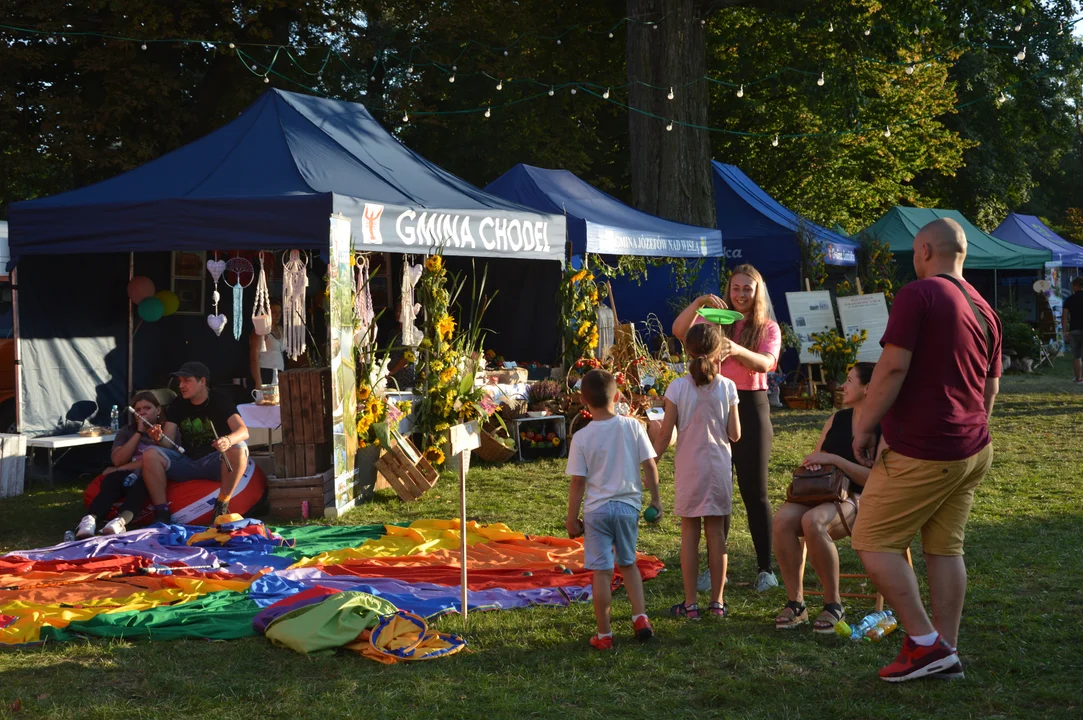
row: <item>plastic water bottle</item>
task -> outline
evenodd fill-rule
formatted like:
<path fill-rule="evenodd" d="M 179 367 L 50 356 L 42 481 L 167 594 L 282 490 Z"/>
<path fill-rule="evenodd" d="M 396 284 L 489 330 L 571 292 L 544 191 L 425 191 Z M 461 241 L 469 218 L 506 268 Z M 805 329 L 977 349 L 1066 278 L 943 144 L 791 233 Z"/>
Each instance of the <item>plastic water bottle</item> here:
<path fill-rule="evenodd" d="M 865 633 L 875 627 L 883 620 L 889 617 L 893 617 L 893 612 L 889 611 L 876 612 L 868 614 L 857 625 L 852 627 L 843 621 L 836 624 L 835 629 L 836 634 L 842 637 L 848 637 L 855 642 L 861 640 L 865 637 Z"/>
<path fill-rule="evenodd" d="M 110 417 L 110 427 L 111 431 L 115 432 L 119 430 L 119 409 L 117 405 L 113 405 L 111 410 Z"/>
<path fill-rule="evenodd" d="M 71 542 L 75 540 L 75 533 L 71 530 L 67 530 L 64 534 L 64 542 Z"/>
<path fill-rule="evenodd" d="M 123 483 L 123 487 L 128 488 L 132 487 L 135 484 L 139 477 L 138 473 L 133 472 L 127 475 Z"/>
<path fill-rule="evenodd" d="M 898 620 L 894 617 L 890 615 L 881 620 L 874 626 L 865 632 L 864 639 L 867 642 L 871 642 L 878 643 L 886 636 L 898 628 Z"/>

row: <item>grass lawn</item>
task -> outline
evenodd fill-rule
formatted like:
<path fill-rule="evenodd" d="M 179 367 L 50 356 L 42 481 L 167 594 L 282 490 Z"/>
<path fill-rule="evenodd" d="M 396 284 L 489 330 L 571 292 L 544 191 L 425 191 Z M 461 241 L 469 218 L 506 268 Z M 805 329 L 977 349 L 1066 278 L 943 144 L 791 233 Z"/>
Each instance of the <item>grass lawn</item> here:
<path fill-rule="evenodd" d="M 672 515 L 640 532 L 640 550 L 663 558 L 670 570 L 645 586 L 657 638 L 643 647 L 630 639 L 630 608 L 622 592 L 615 599 L 617 651 L 603 655 L 587 648 L 593 621 L 591 605 L 474 614 L 466 627 L 458 616 L 439 619 L 436 628 L 466 635 L 470 651 L 445 660 L 389 668 L 351 654 L 309 659 L 256 638 L 233 642 L 82 641 L 0 653 L 0 717 L 8 717 L 13 701 L 21 699 L 20 717 L 76 718 L 301 717 L 579 718 L 583 717 L 870 718 L 1077 718 L 1083 716 L 1083 622 L 1083 565 L 1080 554 L 1083 525 L 1083 388 L 1070 383 L 1070 360 L 1061 359 L 1055 372 L 1005 378 L 994 417 L 995 463 L 977 498 L 966 536 L 970 584 L 960 640 L 967 678 L 957 683 L 922 681 L 897 686 L 878 681 L 875 671 L 898 653 L 902 634 L 892 635 L 880 645 L 859 645 L 803 630 L 786 634 L 773 630 L 773 617 L 785 601 L 783 590 L 758 595 L 749 585 L 756 566 L 743 512 L 736 507 L 730 546 L 729 619 L 694 623 L 666 618 L 665 610 L 680 599 L 679 524 Z M 560 462 L 471 469 L 468 514 L 533 534 L 562 534 L 567 485 Z M 53 544 L 80 513 L 81 487 L 65 486 L 0 501 L 0 551 Z M 781 504 L 789 470 L 813 447 L 826 412 L 778 410 L 771 470 L 773 504 Z M 350 524 L 455 516 L 458 492 L 448 477 L 422 500 L 406 506 L 388 492 L 342 520 Z M 861 571 L 855 554 L 844 540 L 841 548 L 843 571 Z M 662 463 L 663 496 L 668 508 L 672 498 L 672 464 Z M 871 609 L 871 601 L 857 601 L 849 610 L 858 616 Z M 920 575 L 925 570 L 917 544 L 913 555 Z"/>

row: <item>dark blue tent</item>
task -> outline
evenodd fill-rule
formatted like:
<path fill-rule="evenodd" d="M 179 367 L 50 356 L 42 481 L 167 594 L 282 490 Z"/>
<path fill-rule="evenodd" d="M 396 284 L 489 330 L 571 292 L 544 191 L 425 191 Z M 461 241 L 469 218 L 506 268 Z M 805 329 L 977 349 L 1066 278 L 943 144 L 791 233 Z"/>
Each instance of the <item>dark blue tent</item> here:
<path fill-rule="evenodd" d="M 1012 213 L 990 234 L 996 238 L 1025 247 L 1048 251 L 1052 252 L 1051 263 L 1064 267 L 1083 267 L 1083 247 L 1062 238 L 1045 225 L 1041 220 L 1034 216 Z"/>
<path fill-rule="evenodd" d="M 698 227 L 670 221 L 645 213 L 629 206 L 589 184 L 567 170 L 553 170 L 518 164 L 485 188 L 487 192 L 542 212 L 566 214 L 568 238 L 574 254 L 589 253 L 659 257 L 719 257 L 723 255 L 722 233 L 717 230 Z"/>
<path fill-rule="evenodd" d="M 718 226 L 725 237 L 726 255 L 729 267 L 749 262 L 762 274 L 767 285 L 777 314 L 783 320 L 788 318 L 784 292 L 803 290 L 800 276 L 801 254 L 796 235 L 800 228 L 822 243 L 828 265 L 847 267 L 856 265 L 857 244 L 844 236 L 808 221 L 783 206 L 765 192 L 737 167 L 712 161 Z"/>
<path fill-rule="evenodd" d="M 331 213 L 351 219 L 355 246 L 378 251 L 422 252 L 436 243 L 445 243 L 447 255 L 564 260 L 565 222 L 562 214 L 540 214 L 485 193 L 417 155 L 384 130 L 362 105 L 270 89 L 230 124 L 145 165 L 101 183 L 51 197 L 13 204 L 9 212 L 12 262 L 27 254 L 99 253 L 162 250 L 257 249 L 271 247 L 327 248 Z"/>
<path fill-rule="evenodd" d="M 584 181 L 570 171 L 545 169 L 520 163 L 486 187 L 485 191 L 542 212 L 566 213 L 568 237 L 574 254 L 633 255 L 666 258 L 716 258 L 724 255 L 722 233 L 718 230 L 677 223 L 632 208 Z M 641 283 L 617 277 L 611 281 L 621 322 L 644 322 L 652 313 L 659 318 L 667 333 L 676 311 L 673 299 L 676 292 L 670 268 L 648 268 L 647 278 Z M 705 292 L 718 292 L 718 263 L 708 259 L 697 279 L 696 289 Z"/>

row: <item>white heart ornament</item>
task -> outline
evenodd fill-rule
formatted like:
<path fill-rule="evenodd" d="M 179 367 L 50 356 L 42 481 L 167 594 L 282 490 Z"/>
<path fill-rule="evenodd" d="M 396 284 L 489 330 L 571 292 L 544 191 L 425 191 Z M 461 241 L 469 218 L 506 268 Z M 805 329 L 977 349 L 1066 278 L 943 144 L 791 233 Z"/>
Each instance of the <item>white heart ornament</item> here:
<path fill-rule="evenodd" d="M 208 326 L 215 332 L 216 336 L 220 336 L 229 319 L 223 314 L 219 314 L 217 315 L 208 315 L 207 320 Z"/>
<path fill-rule="evenodd" d="M 216 260 L 209 260 L 206 264 L 208 270 L 216 283 L 217 283 L 224 272 L 225 272 L 227 265 L 226 261 Z"/>

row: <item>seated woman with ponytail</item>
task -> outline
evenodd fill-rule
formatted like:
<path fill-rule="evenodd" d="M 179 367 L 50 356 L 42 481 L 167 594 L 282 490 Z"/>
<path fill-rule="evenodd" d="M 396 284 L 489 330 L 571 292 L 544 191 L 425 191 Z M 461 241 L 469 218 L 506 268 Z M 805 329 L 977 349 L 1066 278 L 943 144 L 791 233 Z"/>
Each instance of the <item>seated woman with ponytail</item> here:
<path fill-rule="evenodd" d="M 872 469 L 856 462 L 853 452 L 853 417 L 864 402 L 875 364 L 862 361 L 852 368 L 842 386 L 845 408 L 833 414 L 825 424 L 815 451 L 805 457 L 802 464 L 808 469 L 818 470 L 824 465 L 835 465 L 849 478 L 849 499 L 838 508 L 831 502 L 813 506 L 787 502 L 778 509 L 773 520 L 775 552 L 789 601 L 775 619 L 776 629 L 791 629 L 808 622 L 809 617 L 804 601 L 803 577 L 806 552 L 823 586 L 825 605 L 812 627 L 816 633 L 832 633 L 836 623 L 845 618 L 839 587 L 839 558 L 834 542 L 848 534 L 858 514 L 860 493 Z"/>

